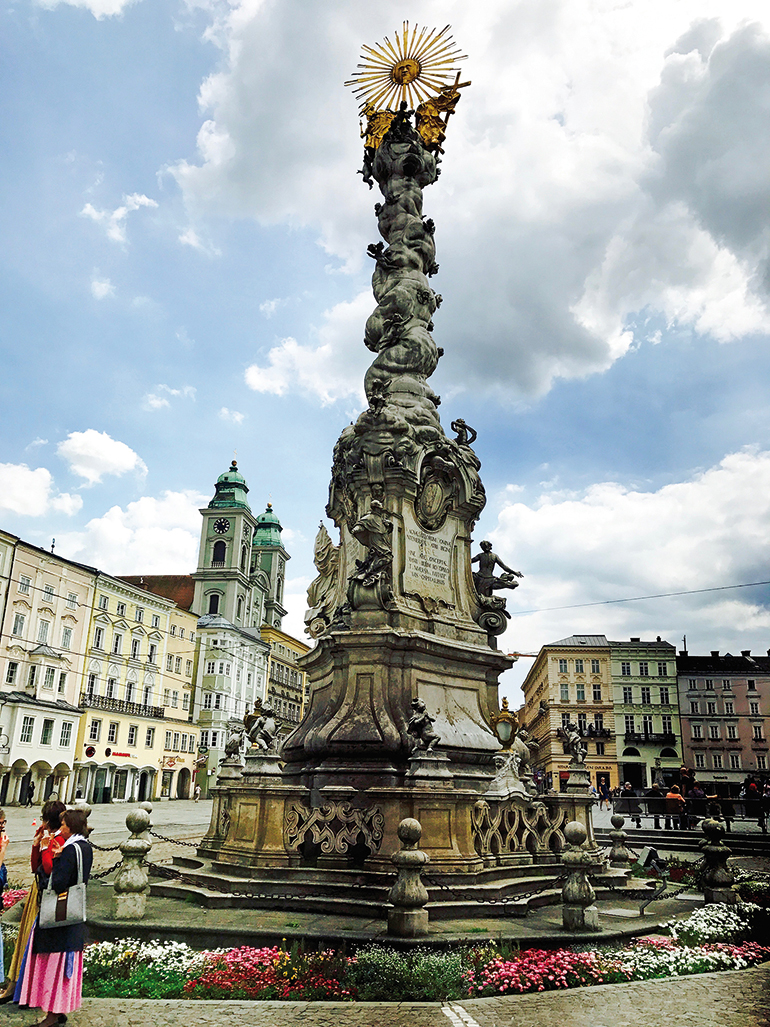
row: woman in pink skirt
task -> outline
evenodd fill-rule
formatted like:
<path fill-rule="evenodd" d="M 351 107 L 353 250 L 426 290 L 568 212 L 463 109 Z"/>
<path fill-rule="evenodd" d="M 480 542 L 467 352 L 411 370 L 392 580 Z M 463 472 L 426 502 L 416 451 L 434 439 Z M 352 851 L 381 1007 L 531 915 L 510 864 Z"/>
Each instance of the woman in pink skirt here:
<path fill-rule="evenodd" d="M 83 950 L 85 939 L 85 923 L 41 930 L 36 922 L 29 941 L 18 1000 L 20 1004 L 41 1008 L 47 1015 L 34 1027 L 51 1027 L 66 1020 L 66 1014 L 80 1008 L 82 999 Z M 53 840 L 48 850 L 52 858 L 52 888 L 60 894 L 78 882 L 78 872 L 75 845 L 81 849 L 84 882 L 88 880 L 94 854 L 87 839 L 90 830 L 87 825 L 86 814 L 80 808 L 62 813 L 60 833 L 64 843 Z"/>

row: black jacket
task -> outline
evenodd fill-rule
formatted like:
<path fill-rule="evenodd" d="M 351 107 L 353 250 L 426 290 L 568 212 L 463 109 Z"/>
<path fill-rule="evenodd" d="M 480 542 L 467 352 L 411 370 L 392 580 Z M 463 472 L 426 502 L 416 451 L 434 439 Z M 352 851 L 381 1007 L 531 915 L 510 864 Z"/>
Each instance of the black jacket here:
<path fill-rule="evenodd" d="M 83 880 L 88 881 L 93 859 L 93 850 L 88 842 L 80 841 L 64 848 L 58 857 L 53 860 L 52 883 L 54 892 L 61 893 L 77 883 L 78 876 L 75 849 L 76 844 L 82 852 Z M 46 929 L 36 928 L 33 945 L 33 952 L 40 953 L 82 951 L 85 943 L 85 923 Z M 47 884 L 46 880 L 39 883 L 42 890 Z"/>

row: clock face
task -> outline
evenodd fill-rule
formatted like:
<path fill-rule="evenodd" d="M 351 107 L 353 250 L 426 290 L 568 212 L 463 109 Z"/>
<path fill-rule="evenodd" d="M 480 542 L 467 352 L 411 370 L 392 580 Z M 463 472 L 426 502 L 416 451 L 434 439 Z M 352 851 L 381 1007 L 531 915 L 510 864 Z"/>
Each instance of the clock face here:
<path fill-rule="evenodd" d="M 228 519 L 224 518 L 220 518 L 214 522 L 213 528 L 216 533 L 221 535 L 227 532 L 230 527 L 230 523 Z"/>

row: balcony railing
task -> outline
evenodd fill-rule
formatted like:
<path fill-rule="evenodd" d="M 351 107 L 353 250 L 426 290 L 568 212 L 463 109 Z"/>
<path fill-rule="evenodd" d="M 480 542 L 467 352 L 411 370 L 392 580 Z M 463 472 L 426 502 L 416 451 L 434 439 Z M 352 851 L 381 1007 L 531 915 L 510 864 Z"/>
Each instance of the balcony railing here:
<path fill-rule="evenodd" d="M 110 712 L 119 713 L 148 718 L 164 718 L 165 712 L 164 707 L 153 707 L 142 704 L 95 695 L 84 691 L 80 697 L 80 703 L 82 707 L 98 709 Z"/>
<path fill-rule="evenodd" d="M 676 743 L 676 735 L 672 733 L 634 732 L 625 732 L 625 743 L 643 743 L 670 745 Z"/>

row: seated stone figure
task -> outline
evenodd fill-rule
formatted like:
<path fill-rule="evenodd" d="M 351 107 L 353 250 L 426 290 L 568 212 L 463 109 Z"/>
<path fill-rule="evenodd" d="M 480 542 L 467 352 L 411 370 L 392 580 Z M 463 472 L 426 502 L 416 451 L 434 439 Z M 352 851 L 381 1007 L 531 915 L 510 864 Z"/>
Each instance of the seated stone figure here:
<path fill-rule="evenodd" d="M 419 697 L 412 700 L 411 706 L 414 712 L 407 725 L 407 732 L 416 739 L 412 752 L 423 750 L 427 752 L 432 752 L 435 745 L 440 741 L 440 737 L 433 729 L 434 719 L 427 714 L 425 703 Z"/>
<path fill-rule="evenodd" d="M 248 730 L 248 737 L 253 744 L 266 751 L 274 749 L 277 730 L 274 712 L 270 706 L 266 705 L 262 707 L 261 714 L 251 724 Z"/>

